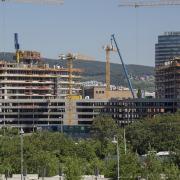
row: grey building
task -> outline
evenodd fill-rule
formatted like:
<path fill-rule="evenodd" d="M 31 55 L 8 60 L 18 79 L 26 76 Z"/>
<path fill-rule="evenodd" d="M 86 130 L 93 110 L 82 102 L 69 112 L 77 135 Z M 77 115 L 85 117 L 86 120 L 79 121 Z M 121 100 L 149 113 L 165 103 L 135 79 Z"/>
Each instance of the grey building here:
<path fill-rule="evenodd" d="M 159 43 L 155 44 L 155 64 L 156 68 L 158 66 L 164 65 L 163 64 L 171 59 L 176 56 L 180 56 L 180 32 L 166 32 L 162 35 L 159 35 L 158 38 L 158 42 Z"/>
<path fill-rule="evenodd" d="M 38 129 L 48 129 L 57 130 L 69 133 L 84 133 L 88 132 L 93 121 L 96 116 L 100 114 L 109 115 L 121 126 L 134 122 L 139 119 L 142 119 L 146 117 L 153 118 L 156 114 L 171 113 L 176 112 L 179 107 L 180 103 L 180 99 L 124 99 L 120 100 L 116 99 L 107 100 L 97 99 L 91 99 L 71 100 L 71 110 L 69 107 L 69 103 L 70 103 L 68 99 L 60 99 L 56 98 L 54 99 L 0 99 L 0 128 L 5 127 L 22 127 L 26 131 L 30 131 Z"/>

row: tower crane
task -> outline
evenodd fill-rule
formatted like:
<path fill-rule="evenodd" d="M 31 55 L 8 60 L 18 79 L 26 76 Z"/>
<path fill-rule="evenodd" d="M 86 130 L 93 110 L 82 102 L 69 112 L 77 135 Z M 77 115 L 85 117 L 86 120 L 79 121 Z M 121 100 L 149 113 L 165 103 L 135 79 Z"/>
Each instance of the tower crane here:
<path fill-rule="evenodd" d="M 132 7 L 136 8 L 143 7 L 153 7 L 168 6 L 173 6 L 180 5 L 180 1 L 178 0 L 126 0 L 124 1 L 120 1 L 119 6 L 120 7 Z"/>
<path fill-rule="evenodd" d="M 64 0 L 0 0 L 0 4 L 1 2 L 4 3 L 8 2 L 23 3 L 29 3 L 44 4 L 58 4 L 60 5 L 64 3 Z M 16 59 L 17 63 L 19 63 L 20 57 L 20 50 L 19 52 L 20 47 L 18 41 L 18 35 L 16 32 L 14 35 L 14 39 L 16 54 Z"/>
<path fill-rule="evenodd" d="M 76 54 L 70 53 L 66 53 L 68 54 L 62 54 L 59 56 L 60 60 L 66 60 L 67 62 L 67 66 L 69 74 L 69 81 L 68 96 L 67 98 L 70 99 L 74 98 L 73 97 L 72 87 L 73 85 L 73 63 L 75 60 L 90 61 L 94 61 L 95 59 L 91 57 L 77 53 Z"/>
<path fill-rule="evenodd" d="M 16 62 L 19 63 L 20 57 L 20 51 L 19 53 L 20 46 L 18 40 L 18 33 L 14 33 L 14 44 L 16 52 Z"/>
<path fill-rule="evenodd" d="M 44 4 L 63 4 L 64 2 L 64 0 L 1 0 L 1 2 L 10 2 L 25 3 L 29 3 Z"/>
<path fill-rule="evenodd" d="M 109 45 L 104 46 L 103 48 L 106 52 L 106 98 L 109 98 L 110 88 L 110 52 L 116 52 L 116 50 L 113 46 L 111 41 L 111 44 Z"/>
<path fill-rule="evenodd" d="M 73 114 L 74 112 L 73 99 L 76 99 L 76 96 L 74 96 L 72 91 L 73 87 L 73 62 L 76 60 L 82 60 L 89 61 L 94 59 L 87 56 L 80 54 L 66 53 L 68 54 L 62 54 L 59 56 L 60 60 L 65 60 L 67 61 L 67 65 L 69 76 L 68 90 L 67 101 L 67 115 L 68 125 L 72 125 L 73 123 Z"/>

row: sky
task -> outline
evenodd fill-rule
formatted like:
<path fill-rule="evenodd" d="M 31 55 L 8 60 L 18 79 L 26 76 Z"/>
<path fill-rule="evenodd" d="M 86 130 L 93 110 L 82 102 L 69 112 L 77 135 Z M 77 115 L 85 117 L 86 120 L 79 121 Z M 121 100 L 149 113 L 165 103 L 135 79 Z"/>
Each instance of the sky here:
<path fill-rule="evenodd" d="M 16 31 L 19 35 L 19 42 L 22 50 L 33 50 L 40 51 L 43 57 L 52 58 L 58 58 L 59 54 L 70 52 L 75 53 L 80 53 L 86 55 L 91 56 L 100 61 L 105 61 L 105 52 L 102 47 L 110 42 L 111 34 L 115 34 L 115 36 L 125 63 L 128 64 L 136 64 L 154 66 L 155 47 L 154 47 L 157 42 L 158 35 L 160 35 L 167 31 L 180 31 L 180 25 L 179 21 L 180 13 L 180 6 L 144 8 L 132 8 L 118 7 L 119 0 L 64 0 L 64 5 L 47 5 L 15 3 L 4 3 L 0 2 L 0 51 L 10 52 L 14 52 L 14 39 L 13 35 Z M 116 63 L 120 63 L 117 53 L 111 53 L 111 62 Z"/>

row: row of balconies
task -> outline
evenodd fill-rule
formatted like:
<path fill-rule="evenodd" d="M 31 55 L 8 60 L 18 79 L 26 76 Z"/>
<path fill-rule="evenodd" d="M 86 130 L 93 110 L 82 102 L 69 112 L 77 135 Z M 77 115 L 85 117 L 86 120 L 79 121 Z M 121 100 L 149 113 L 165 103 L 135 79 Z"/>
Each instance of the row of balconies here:
<path fill-rule="evenodd" d="M 51 77 L 55 78 L 59 76 L 57 75 L 51 75 L 47 74 L 43 75 L 35 74 L 8 74 L 4 73 L 6 74 L 0 74 L 0 77 L 43 77 L 41 78 L 46 77 L 50 77 L 51 79 Z M 82 77 L 77 75 L 76 75 L 72 75 L 73 80 L 74 79 L 78 79 Z M 67 78 L 68 80 L 69 76 L 70 75 L 60 75 L 60 77 L 65 78 Z"/>

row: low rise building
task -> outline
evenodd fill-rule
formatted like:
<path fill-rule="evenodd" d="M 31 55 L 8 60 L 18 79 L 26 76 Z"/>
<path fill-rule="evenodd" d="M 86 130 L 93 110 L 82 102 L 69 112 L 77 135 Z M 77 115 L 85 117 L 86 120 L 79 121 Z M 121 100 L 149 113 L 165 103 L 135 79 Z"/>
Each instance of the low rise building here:
<path fill-rule="evenodd" d="M 149 117 L 151 118 L 158 114 L 162 114 L 168 112 L 172 113 L 177 111 L 180 103 L 180 99 L 125 99 L 121 100 L 115 99 L 107 100 L 109 99 L 93 99 L 71 100 L 71 106 L 69 106 L 69 99 L 64 99 L 66 100 L 56 98 L 54 99 L 6 99 L 0 100 L 0 127 L 21 127 L 29 131 L 46 128 L 56 130 L 68 132 L 87 132 L 96 116 L 102 114 L 111 116 L 120 126 L 128 124 L 136 121 L 145 117 Z"/>
<path fill-rule="evenodd" d="M 116 99 L 132 98 L 132 96 L 131 91 L 127 88 L 116 89 L 112 89 L 109 91 L 107 91 L 105 86 L 95 86 L 91 87 L 86 87 L 84 90 L 84 95 L 86 98 L 93 99 L 107 99 L 118 98 Z M 108 97 L 107 95 L 108 93 Z"/>

